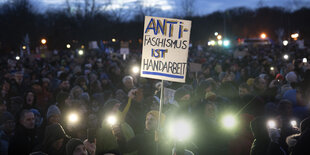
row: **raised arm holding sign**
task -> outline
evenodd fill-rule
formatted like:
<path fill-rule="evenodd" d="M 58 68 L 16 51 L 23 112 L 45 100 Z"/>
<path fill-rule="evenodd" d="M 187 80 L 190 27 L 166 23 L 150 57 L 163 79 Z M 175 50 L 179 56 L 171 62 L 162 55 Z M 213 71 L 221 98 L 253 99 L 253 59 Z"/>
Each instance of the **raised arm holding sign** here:
<path fill-rule="evenodd" d="M 164 80 L 175 82 L 185 83 L 186 76 L 187 70 L 187 64 L 189 44 L 190 33 L 191 27 L 191 21 L 185 20 L 165 18 L 146 16 L 145 19 L 144 29 L 143 44 L 142 56 L 140 76 L 143 77 L 162 80 L 161 87 L 161 94 L 159 110 L 159 118 L 158 122 L 160 122 L 163 101 L 164 87 Z M 158 139 L 157 134 L 155 134 L 155 139 L 157 142 L 157 152 L 158 150 Z M 160 131 L 160 123 L 158 123 L 158 127 L 156 133 Z"/>

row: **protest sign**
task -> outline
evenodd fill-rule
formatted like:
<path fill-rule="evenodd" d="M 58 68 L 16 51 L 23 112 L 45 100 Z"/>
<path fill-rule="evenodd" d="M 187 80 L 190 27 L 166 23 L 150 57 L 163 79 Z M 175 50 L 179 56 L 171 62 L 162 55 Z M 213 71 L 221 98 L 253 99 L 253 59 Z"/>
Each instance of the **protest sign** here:
<path fill-rule="evenodd" d="M 121 41 L 120 47 L 121 45 L 120 50 L 120 54 L 124 55 L 122 54 L 124 54 L 128 55 L 130 51 L 129 48 L 129 43 L 127 42 Z"/>
<path fill-rule="evenodd" d="M 202 65 L 198 63 L 190 63 L 190 72 L 197 72 L 201 71 L 201 67 Z"/>
<path fill-rule="evenodd" d="M 191 27 L 191 21 L 185 20 L 165 18 L 146 16 L 145 19 L 142 54 L 141 69 L 140 75 L 143 77 L 184 83 L 186 78 L 187 67 L 187 63 L 189 44 L 190 33 Z"/>
<path fill-rule="evenodd" d="M 89 44 L 89 49 L 99 49 L 97 41 L 90 41 Z"/>
<path fill-rule="evenodd" d="M 164 88 L 164 104 L 172 104 L 174 100 L 174 98 L 175 90 L 173 89 L 168 88 Z"/>

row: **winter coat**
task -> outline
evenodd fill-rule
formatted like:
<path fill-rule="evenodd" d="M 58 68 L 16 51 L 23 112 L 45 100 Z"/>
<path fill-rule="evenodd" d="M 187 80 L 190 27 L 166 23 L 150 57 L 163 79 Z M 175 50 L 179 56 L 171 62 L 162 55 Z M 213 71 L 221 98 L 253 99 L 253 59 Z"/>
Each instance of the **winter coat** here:
<path fill-rule="evenodd" d="M 291 154 L 291 155 L 310 154 L 309 143 L 310 145 L 310 128 L 309 128 L 303 132 L 302 133 L 297 142 Z"/>
<path fill-rule="evenodd" d="M 48 126 L 47 126 L 45 130 L 44 137 L 42 145 L 42 152 L 44 152 L 50 155 L 65 155 L 66 153 L 65 147 L 67 142 L 68 142 L 70 138 L 65 132 L 63 128 L 60 124 L 52 124 Z M 62 138 L 64 139 L 62 147 L 58 150 L 57 150 L 52 147 L 53 143 Z"/>
<path fill-rule="evenodd" d="M 10 155 L 29 155 L 35 148 L 38 144 L 38 137 L 36 134 L 36 130 L 34 129 L 26 129 L 25 127 L 21 126 L 19 126 L 16 130 L 15 134 L 10 143 L 8 152 L 9 152 Z"/>
<path fill-rule="evenodd" d="M 268 132 L 266 127 L 266 121 L 267 119 L 263 117 L 258 117 L 252 121 L 250 125 L 254 139 L 253 143 L 251 148 L 250 155 L 286 155 L 285 151 L 281 147 L 278 143 L 271 142 L 269 138 Z"/>
<path fill-rule="evenodd" d="M 119 147 L 117 141 L 115 137 L 112 133 L 112 128 L 111 126 L 107 124 L 103 124 L 103 127 L 101 128 L 97 131 L 96 139 L 97 151 L 96 149 L 97 154 L 111 153 L 115 153 L 118 154 L 119 152 Z M 134 137 L 135 135 L 132 129 L 128 124 L 124 122 L 125 123 L 121 123 L 121 129 L 122 133 L 124 136 L 126 141 Z M 126 155 L 134 155 L 137 153 L 129 153 Z"/>
<path fill-rule="evenodd" d="M 3 130 L 0 130 L 0 154 L 3 155 L 7 155 L 8 153 L 8 149 L 10 140 L 12 137 L 11 135 L 7 135 Z"/>
<path fill-rule="evenodd" d="M 154 133 L 145 131 L 143 134 L 139 134 L 127 141 L 124 139 L 118 139 L 118 143 L 121 153 L 126 153 L 136 151 L 138 155 L 156 155 L 156 148 L 155 135 Z M 164 143 L 160 143 L 159 146 L 159 150 L 158 154 L 162 155 L 171 154 L 171 150 L 173 149 L 169 149 L 169 145 L 165 145 L 165 142 L 167 142 L 163 140 L 159 140 Z"/>

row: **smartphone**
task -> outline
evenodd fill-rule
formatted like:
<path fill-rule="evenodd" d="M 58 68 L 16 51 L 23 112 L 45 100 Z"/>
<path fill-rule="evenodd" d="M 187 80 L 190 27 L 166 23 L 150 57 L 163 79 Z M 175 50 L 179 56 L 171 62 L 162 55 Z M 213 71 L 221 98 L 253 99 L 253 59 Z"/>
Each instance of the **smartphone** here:
<path fill-rule="evenodd" d="M 94 143 L 96 135 L 96 128 L 88 128 L 87 131 L 87 138 L 90 143 Z"/>

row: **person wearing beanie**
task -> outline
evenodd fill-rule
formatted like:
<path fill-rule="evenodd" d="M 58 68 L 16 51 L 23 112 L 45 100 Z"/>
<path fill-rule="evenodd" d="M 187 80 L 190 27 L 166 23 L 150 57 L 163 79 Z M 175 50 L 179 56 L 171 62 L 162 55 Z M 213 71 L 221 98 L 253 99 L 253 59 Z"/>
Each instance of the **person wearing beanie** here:
<path fill-rule="evenodd" d="M 124 92 L 128 93 L 131 89 L 135 88 L 134 84 L 134 80 L 132 76 L 128 75 L 128 76 L 123 77 L 122 81 L 123 87 Z"/>
<path fill-rule="evenodd" d="M 283 81 L 284 79 L 284 77 L 279 73 L 277 74 L 275 79 L 278 80 Z"/>
<path fill-rule="evenodd" d="M 38 129 L 42 124 L 43 122 L 43 118 L 40 113 L 37 109 L 32 108 L 32 109 L 29 110 L 32 111 L 34 113 L 35 117 L 35 125 Z"/>
<path fill-rule="evenodd" d="M 177 108 L 175 112 L 176 113 L 180 113 L 178 112 L 184 113 L 182 112 L 189 113 L 191 112 L 191 105 L 190 103 L 191 95 L 190 91 L 186 88 L 182 86 L 183 87 L 181 87 L 177 89 L 176 90 L 174 96 L 174 100 L 175 102 L 173 103 L 176 107 Z"/>
<path fill-rule="evenodd" d="M 63 128 L 60 124 L 56 123 L 57 124 L 52 124 L 46 127 L 44 135 L 44 137 L 42 145 L 42 149 L 41 151 L 50 155 L 65 155 L 66 153 L 65 147 L 70 138 L 65 132 Z"/>
<path fill-rule="evenodd" d="M 66 154 L 69 155 L 74 155 L 78 153 L 76 152 L 80 152 L 81 155 L 87 155 L 87 152 L 82 141 L 81 140 L 76 138 L 71 138 L 73 139 L 70 139 L 66 145 Z"/>
<path fill-rule="evenodd" d="M 251 88 L 254 84 L 255 79 L 254 78 L 249 78 L 246 82 Z"/>
<path fill-rule="evenodd" d="M 161 113 L 161 117 L 160 122 L 159 121 L 159 111 L 153 110 L 149 112 L 148 112 L 146 116 L 145 125 L 145 132 L 141 134 L 139 134 L 127 141 L 126 140 L 121 132 L 121 127 L 118 125 L 113 126 L 113 134 L 117 139 L 118 144 L 120 148 L 121 153 L 127 153 L 137 151 L 137 155 L 155 155 L 156 153 L 156 142 L 159 141 L 159 147 L 158 154 L 167 154 L 171 153 L 172 148 L 173 147 L 167 143 L 169 142 L 165 140 L 164 137 L 157 137 L 154 135 L 162 135 L 160 134 L 156 134 L 157 131 L 156 131 L 159 122 L 161 124 L 161 127 L 163 127 L 165 122 L 165 115 Z"/>
<path fill-rule="evenodd" d="M 178 102 L 180 102 L 184 100 L 186 100 L 184 99 L 190 97 L 190 92 L 188 91 L 189 90 L 183 87 L 181 87 L 177 89 L 174 95 L 174 99 Z"/>
<path fill-rule="evenodd" d="M 100 125 L 103 126 L 98 130 L 96 135 L 97 139 L 96 143 L 98 147 L 97 152 L 98 154 L 102 154 L 109 153 L 119 154 L 119 145 L 118 145 L 116 137 L 112 135 L 112 129 L 111 125 L 107 122 L 107 118 L 111 116 L 117 117 L 119 125 L 121 129 L 120 133 L 121 132 L 125 139 L 127 141 L 135 136 L 134 132 L 130 125 L 125 121 L 121 119 L 121 112 L 119 111 L 120 101 L 119 101 L 115 99 L 109 99 L 104 105 L 102 110 L 101 113 L 105 114 L 100 117 L 104 119 L 100 122 L 104 122 Z M 127 155 L 136 155 L 134 154 L 124 154 Z"/>
<path fill-rule="evenodd" d="M 298 80 L 296 73 L 294 71 L 290 71 L 292 72 L 287 73 L 285 77 L 286 81 L 289 83 L 296 83 Z"/>
<path fill-rule="evenodd" d="M 0 148 L 0 154 L 3 155 L 7 155 L 8 153 L 9 142 L 11 139 L 14 133 L 15 126 L 14 117 L 11 113 L 7 112 L 4 112 L 0 114 Z"/>
<path fill-rule="evenodd" d="M 66 155 L 95 155 L 96 149 L 96 144 L 94 143 L 90 143 L 86 140 L 84 143 L 79 139 L 75 138 L 71 138 L 66 145 Z"/>
<path fill-rule="evenodd" d="M 61 113 L 60 109 L 55 105 L 52 105 L 50 106 L 49 107 L 46 115 L 48 126 L 49 124 L 60 123 Z"/>

